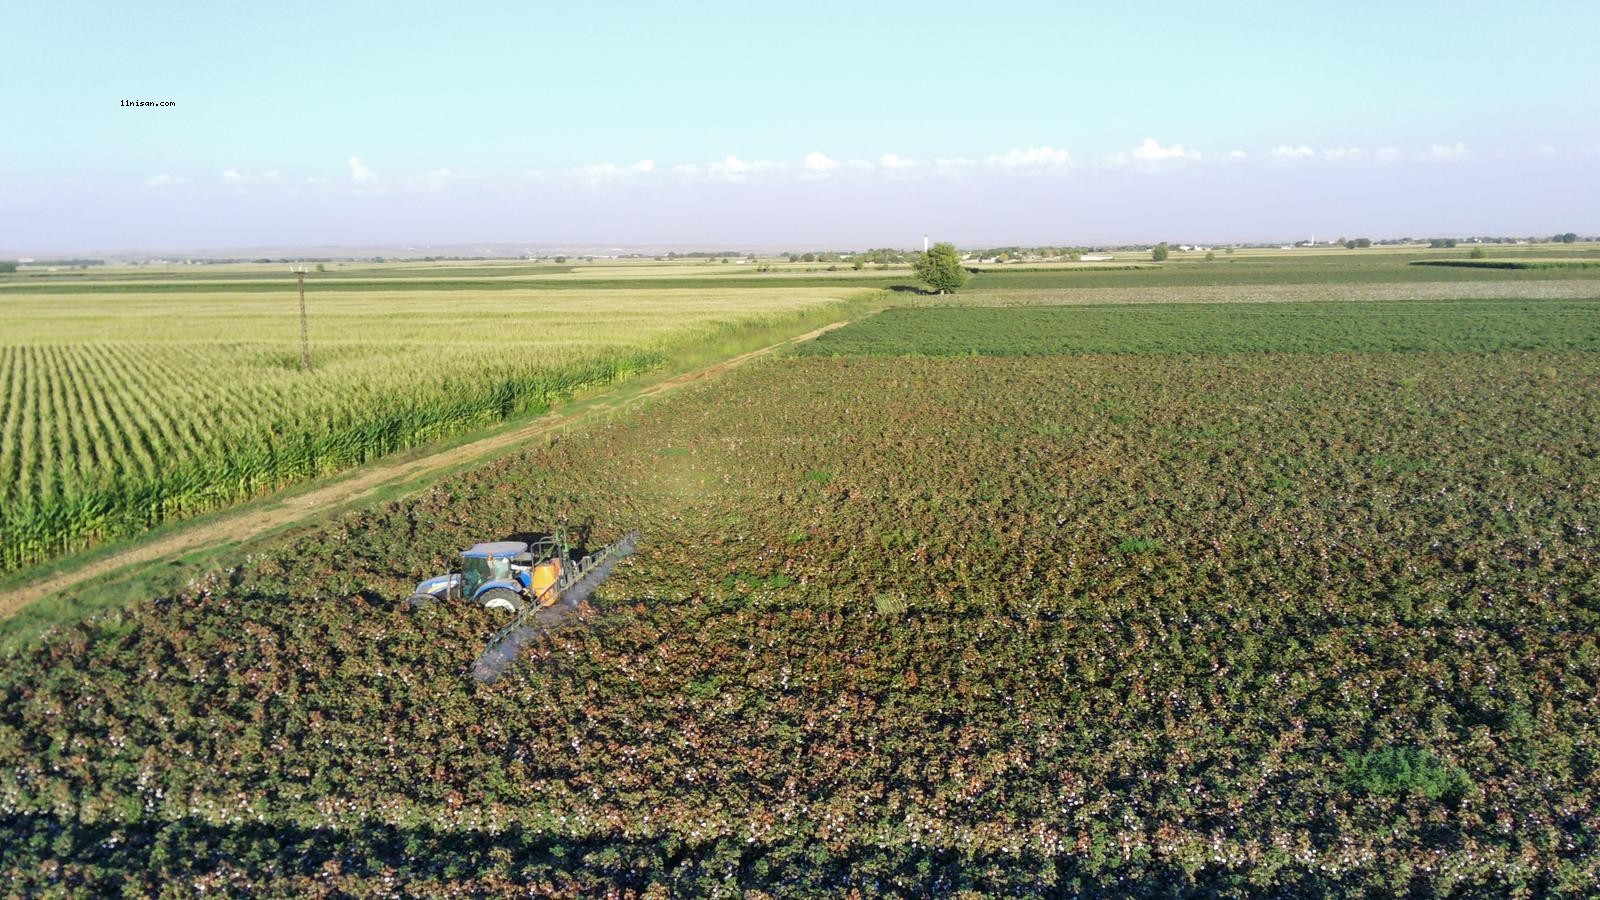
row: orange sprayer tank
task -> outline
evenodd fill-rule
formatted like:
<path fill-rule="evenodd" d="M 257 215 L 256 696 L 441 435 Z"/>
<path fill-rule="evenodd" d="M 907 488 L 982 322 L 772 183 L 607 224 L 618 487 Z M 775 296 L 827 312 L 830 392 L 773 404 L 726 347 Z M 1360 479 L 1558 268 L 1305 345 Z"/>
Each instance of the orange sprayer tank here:
<path fill-rule="evenodd" d="M 547 606 L 555 603 L 556 595 L 554 587 L 561 575 L 562 562 L 558 557 L 541 563 L 534 568 L 531 574 L 530 592 L 539 606 Z"/>

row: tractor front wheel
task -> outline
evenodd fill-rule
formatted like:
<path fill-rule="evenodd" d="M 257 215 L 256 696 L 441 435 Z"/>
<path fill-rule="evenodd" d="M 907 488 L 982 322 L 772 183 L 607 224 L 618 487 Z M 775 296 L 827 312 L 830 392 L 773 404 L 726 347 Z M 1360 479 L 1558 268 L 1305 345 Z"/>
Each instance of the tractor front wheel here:
<path fill-rule="evenodd" d="M 435 604 L 439 599 L 436 595 L 425 593 L 416 593 L 406 601 L 406 607 L 413 610 L 420 609 Z"/>
<path fill-rule="evenodd" d="M 502 613 L 508 617 L 517 615 L 522 612 L 526 605 L 526 601 L 520 594 L 505 588 L 493 588 L 478 595 L 477 599 L 480 606 L 486 609 Z"/>

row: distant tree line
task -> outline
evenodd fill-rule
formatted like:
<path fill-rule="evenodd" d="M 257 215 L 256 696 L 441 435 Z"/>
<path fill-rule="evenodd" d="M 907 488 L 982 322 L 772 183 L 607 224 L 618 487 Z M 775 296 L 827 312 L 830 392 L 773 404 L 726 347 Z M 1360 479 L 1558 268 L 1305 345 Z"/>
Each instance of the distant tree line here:
<path fill-rule="evenodd" d="M 904 252 L 890 248 L 873 248 L 852 255 L 852 259 L 867 263 L 883 265 L 898 264 L 903 264 L 909 261 L 910 256 Z"/>
<path fill-rule="evenodd" d="M 666 254 L 666 259 L 670 260 L 677 259 L 706 259 L 739 258 L 756 259 L 754 254 L 728 250 L 721 251 L 693 251 L 682 253 L 671 251 Z"/>
<path fill-rule="evenodd" d="M 1030 247 L 1020 246 L 1011 246 L 974 250 L 971 255 L 979 259 L 994 259 L 998 262 L 1026 259 L 1056 259 L 1077 261 L 1086 252 L 1085 248 L 1074 246 L 1047 246 Z"/>
<path fill-rule="evenodd" d="M 911 255 L 901 251 L 888 248 L 876 248 L 863 251 L 824 251 L 786 252 L 782 255 L 785 260 L 792 263 L 830 263 L 849 262 L 870 263 L 882 265 L 903 264 L 911 260 Z"/>
<path fill-rule="evenodd" d="M 1584 238 L 1573 232 L 1567 232 L 1546 237 L 1535 236 L 1521 237 L 1499 236 L 1476 236 L 1463 239 L 1449 238 L 1440 238 L 1430 239 L 1428 243 L 1431 248 L 1455 248 L 1462 241 L 1478 244 L 1557 243 L 1571 244 L 1583 240 L 1594 241 L 1595 237 Z M 1398 244 L 1412 243 L 1412 238 L 1401 238 L 1396 240 L 1380 242 Z"/>
<path fill-rule="evenodd" d="M 32 267 L 81 268 L 92 266 L 104 265 L 105 261 L 101 259 L 69 258 L 71 259 L 49 259 L 29 261 L 28 265 Z M 0 273 L 13 273 L 17 271 L 20 263 L 16 260 L 0 260 Z"/>

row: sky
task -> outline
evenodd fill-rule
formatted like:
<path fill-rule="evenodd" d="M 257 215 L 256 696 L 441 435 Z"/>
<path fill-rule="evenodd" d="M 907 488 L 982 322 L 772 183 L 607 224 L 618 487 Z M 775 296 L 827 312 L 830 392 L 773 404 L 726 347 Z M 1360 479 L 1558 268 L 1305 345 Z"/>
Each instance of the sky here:
<path fill-rule="evenodd" d="M 1102 4 L 1041 3 L 703 4 L 11 2 L 0 65 L 0 252 L 493 242 L 795 248 L 919 246 L 924 233 L 965 245 L 1054 244 L 1600 232 L 1600 59 L 1592 40 L 1600 11 L 1590 0 L 1303 4 L 1253 2 Z"/>

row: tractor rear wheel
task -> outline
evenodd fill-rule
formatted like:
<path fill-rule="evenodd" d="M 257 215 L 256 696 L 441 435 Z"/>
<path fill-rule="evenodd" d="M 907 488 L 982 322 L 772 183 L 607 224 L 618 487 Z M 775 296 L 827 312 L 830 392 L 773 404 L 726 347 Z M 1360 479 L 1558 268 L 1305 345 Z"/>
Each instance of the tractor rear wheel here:
<path fill-rule="evenodd" d="M 514 616 L 522 612 L 526 605 L 525 599 L 519 594 L 509 589 L 503 588 L 493 588 L 478 595 L 477 600 L 481 607 L 501 613 L 509 617 Z"/>

